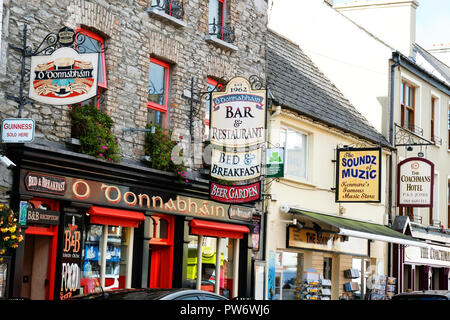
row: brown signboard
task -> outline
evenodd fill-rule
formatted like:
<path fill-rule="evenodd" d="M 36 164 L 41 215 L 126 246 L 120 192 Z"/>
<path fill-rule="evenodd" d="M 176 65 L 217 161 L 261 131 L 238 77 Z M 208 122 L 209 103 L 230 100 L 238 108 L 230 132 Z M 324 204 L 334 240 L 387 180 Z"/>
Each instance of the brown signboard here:
<path fill-rule="evenodd" d="M 163 213 L 192 216 L 224 221 L 251 221 L 251 215 L 248 220 L 243 219 L 245 208 L 238 212 L 234 211 L 229 215 L 229 205 L 213 201 L 189 197 L 172 193 L 142 188 L 111 184 L 102 182 L 84 179 L 79 179 L 71 177 L 61 177 L 40 172 L 29 172 L 22 169 L 21 174 L 20 193 L 41 196 L 46 194 L 50 195 L 54 198 L 80 202 L 84 202 L 96 205 L 143 211 L 157 211 Z"/>
<path fill-rule="evenodd" d="M 58 225 L 59 221 L 59 216 L 60 216 L 59 212 L 55 211 L 45 210 L 39 209 L 27 208 L 27 219 L 26 217 L 27 224 L 39 224 L 54 225 Z"/>

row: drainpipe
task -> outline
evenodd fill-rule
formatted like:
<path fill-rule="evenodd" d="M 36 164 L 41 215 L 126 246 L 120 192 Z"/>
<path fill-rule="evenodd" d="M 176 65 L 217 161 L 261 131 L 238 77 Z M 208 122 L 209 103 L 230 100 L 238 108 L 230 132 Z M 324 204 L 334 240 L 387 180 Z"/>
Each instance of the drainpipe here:
<path fill-rule="evenodd" d="M 390 117 L 389 140 L 390 144 L 394 147 L 394 87 L 395 69 L 400 63 L 400 55 L 393 56 L 394 64 L 391 65 L 390 76 Z M 392 215 L 393 193 L 392 186 L 393 180 L 392 176 L 393 172 L 393 149 L 389 158 L 389 181 L 388 204 L 389 208 L 388 209 L 389 219 L 391 219 Z M 388 242 L 388 275 L 391 276 L 391 250 L 392 244 Z"/>

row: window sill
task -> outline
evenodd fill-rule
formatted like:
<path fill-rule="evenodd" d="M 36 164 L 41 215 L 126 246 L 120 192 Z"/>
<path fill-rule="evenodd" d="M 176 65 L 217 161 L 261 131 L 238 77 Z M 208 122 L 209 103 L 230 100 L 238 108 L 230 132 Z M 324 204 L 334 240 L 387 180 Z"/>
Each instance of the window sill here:
<path fill-rule="evenodd" d="M 156 8 L 149 7 L 146 11 L 153 17 L 157 19 L 159 18 L 160 19 L 164 21 L 172 24 L 176 26 L 177 27 L 183 28 L 187 26 L 187 23 L 179 19 L 173 17 L 165 13 L 163 10 Z"/>
<path fill-rule="evenodd" d="M 309 181 L 305 179 L 299 178 L 292 176 L 285 176 L 279 179 L 282 180 L 293 183 L 312 188 L 317 188 L 317 186 L 310 181 Z"/>
<path fill-rule="evenodd" d="M 235 46 L 225 41 L 221 40 L 215 35 L 206 35 L 205 37 L 205 41 L 212 44 L 235 52 L 236 51 L 239 49 Z"/>

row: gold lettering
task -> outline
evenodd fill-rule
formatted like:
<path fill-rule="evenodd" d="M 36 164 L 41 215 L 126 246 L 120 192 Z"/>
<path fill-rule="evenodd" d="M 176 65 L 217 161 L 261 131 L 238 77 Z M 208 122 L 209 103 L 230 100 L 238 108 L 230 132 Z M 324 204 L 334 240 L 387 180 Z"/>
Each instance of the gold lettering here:
<path fill-rule="evenodd" d="M 197 214 L 198 208 L 196 202 L 193 202 L 190 197 L 188 200 L 188 206 L 189 214 L 193 214 Z M 192 205 L 194 205 L 195 209 L 196 210 L 192 213 Z"/>
<path fill-rule="evenodd" d="M 138 195 L 139 201 L 139 205 L 142 209 L 143 205 L 143 199 L 146 199 L 147 204 L 147 208 L 150 208 L 150 199 L 148 195 L 146 194 L 140 194 Z"/>
<path fill-rule="evenodd" d="M 81 199 L 85 199 L 89 197 L 90 195 L 90 189 L 89 184 L 82 180 L 79 180 L 75 182 L 72 187 L 73 194 L 74 194 L 76 198 Z M 80 184 L 84 185 L 86 190 L 84 194 L 80 194 L 78 188 L 79 184 Z"/>
<path fill-rule="evenodd" d="M 153 202 L 152 205 L 155 209 L 157 207 L 156 205 L 156 201 L 159 200 L 160 204 L 160 209 L 163 209 L 163 201 L 161 197 L 159 196 L 153 196 L 152 199 Z"/>
<path fill-rule="evenodd" d="M 177 198 L 177 207 L 179 212 L 184 213 L 186 212 L 187 206 L 186 201 L 182 200 L 178 195 Z M 183 209 L 182 207 L 183 205 Z"/>
<path fill-rule="evenodd" d="M 136 196 L 133 192 L 129 192 L 129 191 L 124 194 L 124 201 L 127 205 L 131 206 L 135 206 L 137 202 L 137 200 L 138 200 Z M 128 196 L 131 196 L 135 199 L 131 202 L 128 201 Z"/>
<path fill-rule="evenodd" d="M 101 186 L 101 190 L 105 190 L 105 198 L 110 202 L 114 204 L 116 204 L 120 202 L 121 198 L 121 193 L 119 188 L 115 186 L 110 186 L 103 184 Z M 111 190 L 115 190 L 117 193 L 117 197 L 114 199 L 112 199 L 110 194 L 111 192 Z"/>
<path fill-rule="evenodd" d="M 170 198 L 168 202 L 164 204 L 164 209 L 167 210 L 172 211 L 176 210 L 176 207 L 174 201 L 171 199 Z"/>

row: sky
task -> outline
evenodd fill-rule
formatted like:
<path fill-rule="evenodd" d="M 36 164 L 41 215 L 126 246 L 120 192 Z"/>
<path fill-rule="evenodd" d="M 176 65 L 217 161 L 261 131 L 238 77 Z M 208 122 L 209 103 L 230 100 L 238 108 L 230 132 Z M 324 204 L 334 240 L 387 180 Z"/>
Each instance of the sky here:
<path fill-rule="evenodd" d="M 417 0 L 419 4 L 416 10 L 416 42 L 424 48 L 429 50 L 433 44 L 450 44 L 450 0 Z M 334 4 L 340 4 L 345 2 L 349 2 L 349 0 L 334 0 Z"/>

